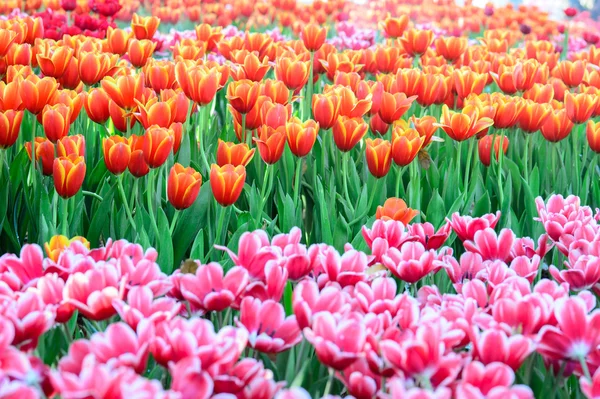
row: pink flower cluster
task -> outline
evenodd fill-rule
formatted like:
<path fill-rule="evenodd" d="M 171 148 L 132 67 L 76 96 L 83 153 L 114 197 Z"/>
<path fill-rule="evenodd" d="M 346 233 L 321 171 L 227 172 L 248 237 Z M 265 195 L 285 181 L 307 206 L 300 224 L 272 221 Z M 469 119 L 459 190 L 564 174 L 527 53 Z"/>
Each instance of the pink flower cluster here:
<path fill-rule="evenodd" d="M 261 353 L 273 359 L 280 353 L 310 343 L 321 366 L 330 370 L 353 398 L 534 398 L 530 387 L 516 383 L 516 371 L 537 352 L 550 373 L 579 376 L 583 393 L 589 398 L 600 389 L 600 314 L 593 291 L 598 292 L 600 276 L 600 227 L 590 207 L 581 206 L 577 197 L 552 196 L 546 204 L 540 197 L 536 202 L 545 233 L 536 239 L 518 237 L 509 229 L 495 230 L 500 213 L 471 217 L 454 214 L 439 230 L 427 223 L 404 226 L 401 222 L 379 220 L 362 230 L 368 252 L 360 251 L 347 244 L 342 253 L 327 244 L 303 245 L 299 228 L 271 238 L 262 230 L 242 234 L 235 252 L 223 247 L 234 263 L 227 271 L 218 263 L 201 264 L 197 261 L 193 272 L 178 271 L 169 277 L 160 271 L 156 251 L 123 241 L 107 242 L 103 248 L 89 250 L 77 240 L 51 260 L 35 245 L 25 245 L 19 256 L 10 254 L 0 257 L 0 394 L 9 397 L 35 398 L 57 394 L 64 398 L 127 398 L 131 396 L 154 398 L 310 398 L 302 388 L 285 389 L 285 382 L 276 381 L 273 371 L 248 353 Z M 108 326 L 78 337 L 52 370 L 33 354 L 43 334 L 53 330 L 97 326 L 108 322 Z M 170 372 L 170 386 L 143 376 L 154 366 Z M 555 245 L 555 255 L 567 258 L 564 267 L 550 266 L 547 279 L 544 260 Z M 461 255 L 455 258 L 452 248 L 443 246 L 453 232 L 459 238 Z M 210 319 L 220 319 L 218 330 Z"/>

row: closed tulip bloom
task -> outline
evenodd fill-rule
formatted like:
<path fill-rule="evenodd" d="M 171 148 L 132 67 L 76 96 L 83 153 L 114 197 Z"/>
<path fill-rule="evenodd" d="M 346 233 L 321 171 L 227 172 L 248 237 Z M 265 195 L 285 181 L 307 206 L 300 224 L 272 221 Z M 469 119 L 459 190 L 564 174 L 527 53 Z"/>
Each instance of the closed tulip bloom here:
<path fill-rule="evenodd" d="M 227 92 L 227 99 L 232 107 L 238 112 L 242 114 L 247 114 L 253 108 L 257 101 L 260 91 L 260 84 L 246 79 L 233 82 L 228 85 Z"/>
<path fill-rule="evenodd" d="M 101 82 L 101 86 L 108 96 L 116 105 L 125 110 L 131 110 L 137 107 L 136 100 L 140 101 L 143 99 L 145 83 L 142 75 L 128 75 L 126 76 L 118 76 L 114 78 L 109 76 L 105 77 Z"/>
<path fill-rule="evenodd" d="M 535 103 L 529 100 L 523 100 L 523 108 L 519 116 L 519 127 L 526 132 L 533 133 L 539 130 L 553 111 L 551 104 L 541 104 Z"/>
<path fill-rule="evenodd" d="M 88 86 L 92 86 L 98 83 L 107 75 L 111 73 L 116 67 L 119 57 L 115 54 L 101 53 L 83 52 L 79 54 L 77 63 L 79 75 L 82 82 Z"/>
<path fill-rule="evenodd" d="M 220 88 L 221 73 L 215 68 L 208 68 L 204 66 L 196 66 L 188 68 L 183 62 L 178 62 L 175 68 L 176 78 L 179 85 L 188 98 L 201 106 L 209 104 L 214 98 L 217 92 Z"/>
<path fill-rule="evenodd" d="M 49 176 L 52 175 L 53 167 L 53 162 L 55 158 L 55 147 L 53 143 L 49 140 L 45 138 L 40 137 L 36 137 L 34 146 L 35 152 L 35 158 L 38 162 L 41 158 L 42 164 L 42 171 L 45 176 Z M 32 155 L 31 142 L 29 141 L 25 143 L 25 148 L 27 152 L 28 156 L 31 161 Z"/>
<path fill-rule="evenodd" d="M 51 100 L 55 94 L 58 88 L 58 84 L 54 78 L 50 77 L 45 77 L 41 79 L 34 75 L 33 75 L 20 82 L 19 87 L 19 93 L 24 107 L 31 113 L 36 115 L 40 113 Z"/>
<path fill-rule="evenodd" d="M 55 158 L 53 165 L 53 175 L 55 190 L 60 197 L 67 199 L 75 195 L 80 190 L 84 180 L 86 172 L 86 167 L 84 157 L 73 155 L 66 157 Z"/>
<path fill-rule="evenodd" d="M 426 30 L 410 29 L 405 31 L 402 37 L 398 39 L 400 43 L 408 54 L 412 56 L 424 54 L 430 46 L 433 40 L 433 30 Z"/>
<path fill-rule="evenodd" d="M 460 70 L 453 70 L 453 76 L 454 88 L 459 99 L 464 99 L 471 94 L 481 94 L 483 91 L 487 83 L 487 74 L 479 74 L 474 72 L 469 69 L 462 69 Z"/>
<path fill-rule="evenodd" d="M 252 159 L 256 149 L 250 149 L 246 143 L 241 143 L 237 144 L 232 142 L 226 142 L 220 139 L 219 138 L 217 150 L 216 161 L 218 166 L 222 166 L 229 164 L 236 166 L 241 165 L 246 167 Z"/>
<path fill-rule="evenodd" d="M 177 91 L 170 89 L 162 90 L 160 94 L 161 101 L 167 101 L 171 100 L 175 102 L 174 107 L 175 111 L 174 122 L 185 123 L 187 119 L 187 113 L 189 109 L 190 105 L 190 101 L 185 95 L 182 91 Z"/>
<path fill-rule="evenodd" d="M 584 123 L 591 118 L 596 108 L 599 97 L 598 96 L 585 93 L 574 94 L 567 91 L 564 96 L 564 104 L 568 116 L 571 121 L 576 124 Z"/>
<path fill-rule="evenodd" d="M 288 52 L 284 55 L 278 58 L 275 67 L 275 74 L 278 79 L 284 82 L 287 88 L 297 93 L 306 85 L 309 75 L 310 62 L 304 61 L 302 60 L 301 56 L 296 56 Z"/>
<path fill-rule="evenodd" d="M 77 156 L 85 156 L 85 139 L 83 135 L 79 134 L 78 135 L 68 136 L 64 137 L 57 142 L 56 148 L 58 157 L 67 157 L 73 154 Z"/>
<path fill-rule="evenodd" d="M 336 87 L 333 91 L 339 96 L 340 108 L 339 114 L 345 116 L 352 118 L 362 117 L 370 111 L 373 104 L 373 98 L 371 94 L 366 95 L 366 97 L 362 99 L 357 98 L 353 91 L 348 87 Z"/>
<path fill-rule="evenodd" d="M 15 143 L 18 138 L 20 130 L 22 120 L 23 116 L 23 111 L 7 110 L 5 111 L 0 111 L 0 149 L 6 149 L 10 147 Z"/>
<path fill-rule="evenodd" d="M 173 89 L 176 83 L 175 72 L 175 65 L 173 61 L 167 60 L 156 61 L 152 57 L 146 64 L 143 69 L 146 80 L 146 85 L 152 88 L 156 93 L 160 93 L 162 90 Z"/>
<path fill-rule="evenodd" d="M 17 38 L 17 34 L 11 30 L 7 29 L 0 29 L 0 58 L 5 56 Z"/>
<path fill-rule="evenodd" d="M 312 106 L 314 118 L 319 124 L 321 128 L 327 130 L 332 128 L 338 119 L 340 108 L 340 103 L 339 98 L 336 93 L 332 92 L 321 94 L 314 94 L 312 100 Z"/>
<path fill-rule="evenodd" d="M 127 170 L 130 161 L 131 153 L 131 149 L 128 140 L 123 137 L 114 135 L 104 139 L 103 142 L 103 147 L 104 161 L 107 169 L 113 174 L 118 175 Z"/>
<path fill-rule="evenodd" d="M 273 128 L 267 125 L 262 125 L 258 130 L 258 137 L 253 138 L 253 139 L 257 146 L 260 155 L 264 162 L 268 164 L 275 164 L 281 157 L 285 148 L 286 138 L 286 130 L 284 125 L 277 128 Z"/>
<path fill-rule="evenodd" d="M 143 147 L 144 159 L 150 168 L 156 168 L 162 166 L 166 161 L 173 149 L 174 133 L 167 128 L 163 128 L 153 125 L 147 129 L 143 137 Z"/>
<path fill-rule="evenodd" d="M 409 19 L 408 15 L 404 14 L 396 18 L 388 17 L 381 23 L 381 27 L 384 31 L 387 37 L 394 39 L 398 38 L 402 36 L 409 23 Z"/>
<path fill-rule="evenodd" d="M 600 153 L 600 122 L 596 123 L 590 119 L 586 126 L 586 135 L 588 143 L 591 149 L 596 153 Z"/>
<path fill-rule="evenodd" d="M 371 174 L 375 177 L 380 178 L 386 176 L 391 168 L 392 156 L 392 146 L 389 141 L 378 138 L 374 140 L 367 138 L 365 141 L 366 146 L 365 148 L 367 165 Z"/>
<path fill-rule="evenodd" d="M 441 36 L 435 40 L 435 49 L 438 54 L 442 56 L 447 60 L 453 62 L 460 58 L 467 48 L 468 44 L 468 39 L 465 37 L 459 37 L 451 36 L 447 37 Z"/>
<path fill-rule="evenodd" d="M 191 60 L 196 61 L 201 59 L 205 55 L 206 49 L 206 44 L 202 42 L 201 46 L 196 43 L 188 44 L 184 44 L 180 41 L 181 42 L 177 42 L 173 48 L 173 58 L 179 60 Z"/>
<path fill-rule="evenodd" d="M 314 23 L 307 24 L 302 30 L 301 36 L 303 43 L 307 50 L 311 52 L 315 52 L 319 50 L 325 42 L 327 35 L 327 30 L 326 28 Z"/>
<path fill-rule="evenodd" d="M 254 52 L 250 52 L 247 50 L 238 50 L 233 52 L 232 53 L 232 60 L 237 66 L 232 73 L 236 80 L 246 79 L 257 82 L 262 81 L 266 74 L 270 69 L 271 67 L 267 56 L 261 59 L 258 57 L 258 53 Z"/>
<path fill-rule="evenodd" d="M 499 156 L 500 150 L 500 146 L 501 138 L 497 136 L 493 135 L 488 135 L 481 138 L 478 142 L 478 152 L 479 158 L 483 165 L 489 166 L 491 162 L 492 144 L 494 149 L 493 152 L 497 161 Z M 502 150 L 505 155 L 508 149 L 509 143 L 509 139 L 506 137 L 502 137 Z"/>
<path fill-rule="evenodd" d="M 66 89 L 78 89 L 82 84 L 79 74 L 78 67 L 78 62 L 76 58 L 72 57 L 70 61 L 64 74 L 59 78 L 57 80 L 61 88 Z"/>
<path fill-rule="evenodd" d="M 516 125 L 518 122 L 520 114 L 524 105 L 521 100 L 503 99 L 499 98 L 497 101 L 493 101 L 496 108 L 496 112 L 494 116 L 494 127 L 497 129 L 501 129 L 510 128 Z"/>
<path fill-rule="evenodd" d="M 7 84 L 7 83 L 0 81 L 0 110 L 23 110 L 24 108 L 20 95 L 20 85 L 19 80 L 14 80 Z"/>
<path fill-rule="evenodd" d="M 437 130 L 438 126 L 436 118 L 429 115 L 427 115 L 420 118 L 412 117 L 410 119 L 415 129 L 424 140 L 422 146 L 425 147 L 431 142 L 432 138 Z"/>
<path fill-rule="evenodd" d="M 344 116 L 340 116 L 333 127 L 333 136 L 336 146 L 343 152 L 348 152 L 364 137 L 368 130 L 368 126 L 361 117 L 351 118 Z"/>
<path fill-rule="evenodd" d="M 453 140 L 460 141 L 466 140 L 493 125 L 493 120 L 487 117 L 480 117 L 476 108 L 475 107 L 471 113 L 462 113 L 450 111 L 447 105 L 444 105 L 442 111 L 442 117 L 440 121 L 440 126 Z"/>
<path fill-rule="evenodd" d="M 265 96 L 269 98 L 272 102 L 277 103 L 284 105 L 287 105 L 289 101 L 290 93 L 284 83 L 278 80 L 268 79 L 260 83 L 260 96 Z"/>
<path fill-rule="evenodd" d="M 142 40 L 132 39 L 129 41 L 127 53 L 129 57 L 131 64 L 135 67 L 140 68 L 144 66 L 148 60 L 153 54 L 157 44 L 150 40 Z"/>
<path fill-rule="evenodd" d="M 145 104 L 140 103 L 142 102 L 137 101 L 139 112 L 134 114 L 136 118 L 142 125 L 146 129 L 153 125 L 157 125 L 160 127 L 169 128 L 174 121 L 176 114 L 176 103 L 174 98 L 166 101 L 158 101 L 158 97 L 153 97 Z"/>
<path fill-rule="evenodd" d="M 129 42 L 133 35 L 133 32 L 127 32 L 121 29 L 109 27 L 106 33 L 106 38 L 104 43 L 106 52 L 107 51 L 120 56 L 124 55 L 127 51 Z"/>
<path fill-rule="evenodd" d="M 267 125 L 275 129 L 284 126 L 288 120 L 291 114 L 291 103 L 286 106 L 266 100 L 261 105 L 260 116 L 260 120 L 262 123 L 262 125 Z"/>
<path fill-rule="evenodd" d="M 104 90 L 100 88 L 94 88 L 90 90 L 90 91 L 84 101 L 84 107 L 89 118 L 94 122 L 100 124 L 104 124 L 108 119 L 110 115 L 109 112 L 109 104 L 110 100 L 108 96 Z"/>
<path fill-rule="evenodd" d="M 31 64 L 32 56 L 32 50 L 30 44 L 22 44 L 18 45 L 14 45 L 10 47 L 6 55 L 6 59 L 7 65 L 19 65 L 28 66 Z"/>
<path fill-rule="evenodd" d="M 316 140 L 319 130 L 319 124 L 313 120 L 310 119 L 303 122 L 298 118 L 294 116 L 286 125 L 286 131 L 288 146 L 293 154 L 298 157 L 305 157 L 312 149 Z"/>
<path fill-rule="evenodd" d="M 211 165 L 210 179 L 210 183 L 212 191 L 216 201 L 223 206 L 229 206 L 235 203 L 243 190 L 246 177 L 246 169 L 243 165 L 235 166 L 228 164 L 221 167 L 215 164 Z"/>
<path fill-rule="evenodd" d="M 160 24 L 160 19 L 154 16 L 144 17 L 139 16 L 137 13 L 134 13 L 132 17 L 131 26 L 132 31 L 136 39 L 141 40 L 148 39 L 152 39 Z"/>
<path fill-rule="evenodd" d="M 404 129 L 401 127 L 395 127 L 392 133 L 392 157 L 395 163 L 399 166 L 407 166 L 413 161 L 422 147 L 424 140 L 415 129 Z"/>
<path fill-rule="evenodd" d="M 85 100 L 87 96 L 87 92 L 83 91 L 79 93 L 73 90 L 63 89 L 64 90 L 59 90 L 53 98 L 50 104 L 52 105 L 56 105 L 60 103 L 65 105 L 70 108 L 71 112 L 70 123 L 73 124 L 79 115 L 84 104 Z M 40 116 L 38 114 L 38 120 L 40 120 Z"/>
<path fill-rule="evenodd" d="M 554 88 L 552 84 L 545 84 L 537 83 L 532 86 L 532 88 L 523 93 L 523 98 L 532 100 L 538 103 L 551 103 L 554 98 Z"/>
<path fill-rule="evenodd" d="M 167 186 L 167 193 L 168 199 L 174 208 L 180 210 L 189 208 L 194 202 L 198 196 L 202 183 L 202 178 L 201 174 L 190 167 L 185 168 L 180 163 L 175 163 L 171 169 L 168 179 Z"/>
<path fill-rule="evenodd" d="M 423 106 L 430 106 L 444 101 L 451 92 L 453 83 L 452 76 L 445 76 L 441 74 L 424 74 L 418 88 L 416 101 Z"/>
<path fill-rule="evenodd" d="M 61 46 L 54 49 L 50 49 L 41 54 L 37 54 L 37 62 L 44 76 L 52 77 L 57 79 L 63 76 L 73 56 L 73 49 L 65 46 Z"/>
<path fill-rule="evenodd" d="M 568 117 L 567 110 L 563 109 L 558 110 L 554 110 L 545 121 L 540 130 L 545 139 L 551 142 L 557 142 L 566 138 L 572 131 L 574 124 Z"/>
<path fill-rule="evenodd" d="M 383 121 L 379 115 L 380 114 L 375 114 L 370 118 L 369 122 L 369 126 L 372 132 L 376 134 L 383 135 L 384 135 L 388 132 L 389 128 L 390 125 L 384 122 Z"/>
<path fill-rule="evenodd" d="M 138 178 L 142 177 L 148 174 L 150 169 L 147 163 L 146 163 L 143 150 L 144 140 L 143 136 L 132 135 L 129 139 L 129 146 L 131 150 L 130 160 L 128 166 L 130 173 L 134 176 Z"/>
<path fill-rule="evenodd" d="M 407 97 L 405 93 L 398 93 L 392 94 L 385 91 L 382 95 L 379 111 L 379 115 L 384 123 L 391 124 L 401 118 L 411 106 L 416 97 L 416 96 Z"/>
<path fill-rule="evenodd" d="M 42 113 L 42 123 L 45 135 L 51 141 L 55 143 L 60 139 L 68 135 L 70 126 L 71 109 L 65 105 L 60 103 L 56 105 L 46 105 Z"/>
<path fill-rule="evenodd" d="M 574 87 L 579 86 L 582 82 L 585 76 L 586 72 L 586 61 L 582 60 L 571 61 L 567 60 L 562 60 L 558 65 L 556 69 L 557 73 L 560 78 L 566 85 L 570 87 Z"/>

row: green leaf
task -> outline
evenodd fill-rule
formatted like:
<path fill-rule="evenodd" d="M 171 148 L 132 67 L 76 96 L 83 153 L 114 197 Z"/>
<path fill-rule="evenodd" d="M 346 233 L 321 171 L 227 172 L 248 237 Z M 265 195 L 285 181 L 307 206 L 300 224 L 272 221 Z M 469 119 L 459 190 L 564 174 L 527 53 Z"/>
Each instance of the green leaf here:
<path fill-rule="evenodd" d="M 343 251 L 344 245 L 348 242 L 349 238 L 350 232 L 348 225 L 344 217 L 340 214 L 338 216 L 334 231 L 334 246 L 339 252 Z"/>
<path fill-rule="evenodd" d="M 107 215 L 109 215 L 113 204 L 114 190 L 112 190 L 102 198 L 104 199 L 99 205 L 91 220 L 89 229 L 86 237 L 90 243 L 90 248 L 97 248 L 100 244 L 100 238 L 102 234 L 108 227 L 106 221 Z M 102 238 L 105 239 L 109 237 L 105 236 Z"/>
<path fill-rule="evenodd" d="M 436 189 L 434 191 L 426 211 L 427 218 L 427 222 L 431 223 L 436 228 L 441 225 L 444 220 L 446 213 L 444 202 Z"/>
<path fill-rule="evenodd" d="M 483 215 L 491 212 L 491 203 L 489 195 L 487 190 L 486 190 L 476 203 L 475 206 L 473 213 L 474 216 L 481 216 Z"/>
<path fill-rule="evenodd" d="M 191 248 L 190 257 L 190 258 L 195 260 L 198 259 L 204 259 L 205 254 L 204 245 L 204 239 L 205 241 L 204 233 L 204 229 L 200 229 L 198 233 L 195 238 Z"/>
<path fill-rule="evenodd" d="M 157 261 L 162 271 L 168 275 L 172 273 L 174 266 L 173 241 L 169 229 L 169 222 L 162 208 L 158 208 L 158 221 L 157 221 L 159 232 L 158 249 L 159 256 Z"/>
<path fill-rule="evenodd" d="M 333 236 L 331 231 L 330 216 L 329 211 L 327 207 L 327 203 L 324 196 L 324 189 L 320 178 L 318 176 L 316 182 L 316 187 L 318 203 L 317 205 L 320 216 L 319 221 L 321 225 L 320 232 L 321 234 L 320 239 L 322 242 L 330 244 L 333 243 Z"/>

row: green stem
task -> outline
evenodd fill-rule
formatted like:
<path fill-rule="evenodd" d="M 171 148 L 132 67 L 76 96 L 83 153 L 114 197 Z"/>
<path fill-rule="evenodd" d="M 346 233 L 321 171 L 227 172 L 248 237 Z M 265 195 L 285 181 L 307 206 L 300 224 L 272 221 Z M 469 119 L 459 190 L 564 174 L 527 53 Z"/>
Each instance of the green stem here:
<path fill-rule="evenodd" d="M 523 153 L 524 159 L 524 178 L 527 184 L 529 183 L 529 171 L 528 164 L 529 166 L 528 160 L 529 150 L 531 138 L 531 134 L 527 133 L 525 133 L 525 140 L 524 155 Z"/>
<path fill-rule="evenodd" d="M 349 207 L 353 210 L 352 202 L 351 202 L 349 194 L 348 183 L 348 170 L 349 156 L 349 152 L 344 152 L 343 154 L 342 165 L 343 183 L 343 187 L 344 195 Z"/>
<path fill-rule="evenodd" d="M 578 136 L 579 134 L 579 126 L 576 126 L 572 133 L 573 139 L 573 155 L 574 169 L 575 173 L 573 181 L 573 188 L 574 194 L 579 195 L 579 181 L 580 177 L 579 158 Z"/>
<path fill-rule="evenodd" d="M 464 178 L 464 191 L 468 193 L 469 185 L 469 181 L 471 165 L 471 160 L 474 152 L 474 148 L 476 140 L 475 138 L 471 138 L 469 143 L 467 158 L 466 164 L 466 168 Z"/>
<path fill-rule="evenodd" d="M 334 375 L 334 369 L 330 368 L 329 371 L 329 375 L 323 396 L 327 396 L 330 393 L 333 381 Z"/>
<path fill-rule="evenodd" d="M 247 114 L 242 114 L 241 119 L 242 117 L 241 123 L 242 131 L 241 129 L 242 135 L 242 140 L 245 141 L 249 148 L 251 145 L 251 135 L 247 134 L 246 130 L 246 126 Z"/>
<path fill-rule="evenodd" d="M 197 125 L 197 132 L 196 132 L 198 140 L 198 144 L 201 158 L 203 166 L 207 174 L 210 172 L 210 165 L 208 162 L 204 146 L 203 134 L 202 129 L 205 129 L 207 124 L 207 114 L 208 106 L 204 106 L 199 109 L 201 123 Z M 205 133 L 204 138 L 208 137 Z"/>
<path fill-rule="evenodd" d="M 153 201 L 152 196 L 154 189 L 154 180 L 155 170 L 151 168 L 148 175 L 148 186 L 146 192 L 148 211 L 150 216 L 151 222 L 155 235 L 156 242 L 158 242 L 159 236 L 159 232 L 154 211 Z"/>
<path fill-rule="evenodd" d="M 96 193 L 84 190 L 82 190 L 82 194 L 85 196 L 94 197 L 92 198 L 96 199 L 101 202 L 103 201 L 103 198 L 99 195 Z"/>
<path fill-rule="evenodd" d="M 402 177 L 404 172 L 404 168 L 399 166 L 398 169 L 397 175 L 396 176 L 395 197 L 398 198 L 400 197 L 400 188 L 402 184 L 403 186 Z"/>
<path fill-rule="evenodd" d="M 224 225 L 224 221 L 227 208 L 224 207 L 218 204 L 217 203 L 217 207 L 218 219 L 217 228 L 215 236 L 215 240 L 214 244 L 221 244 L 225 246 L 225 242 L 221 243 L 221 237 Z"/>
<path fill-rule="evenodd" d="M 61 214 L 62 218 L 61 229 L 61 234 L 68 237 L 68 203 L 69 199 L 67 198 L 63 198 L 62 201 L 62 209 Z"/>
<path fill-rule="evenodd" d="M 177 223 L 180 213 L 180 211 L 176 209 L 172 220 L 171 223 L 169 231 L 171 236 L 173 235 L 174 229 Z"/>
<path fill-rule="evenodd" d="M 591 377 L 589 369 L 587 365 L 587 363 L 584 356 L 579 356 L 579 361 L 582 368 L 583 373 L 587 380 L 591 382 Z"/>
<path fill-rule="evenodd" d="M 298 158 L 296 164 L 295 178 L 294 183 L 294 209 L 295 213 L 297 211 L 298 203 L 300 199 L 300 183 L 302 176 L 301 177 L 302 169 L 302 164 L 303 158 L 299 157 Z"/>
<path fill-rule="evenodd" d="M 314 71 L 313 68 L 314 56 L 314 52 L 310 52 L 309 79 L 307 83 L 307 93 L 305 103 L 306 114 L 304 119 L 312 119 L 312 108 L 313 86 Z"/>
<path fill-rule="evenodd" d="M 503 167 L 502 169 L 504 155 L 503 146 L 504 136 L 505 132 L 502 128 L 500 139 L 500 150 L 498 156 L 497 182 L 499 189 L 499 204 L 501 208 L 504 200 L 504 190 L 502 181 Z"/>
<path fill-rule="evenodd" d="M 375 182 L 374 186 L 371 191 L 368 202 L 368 204 L 367 208 L 369 211 L 370 212 L 375 196 L 379 191 L 380 181 L 383 180 L 379 178 L 375 178 Z"/>
<path fill-rule="evenodd" d="M 556 156 L 557 150 L 556 145 L 555 143 L 551 143 L 551 171 L 550 176 L 554 176 L 554 178 L 550 177 L 550 190 L 552 186 L 552 180 L 553 182 L 556 178 L 558 173 L 556 166 Z"/>
<path fill-rule="evenodd" d="M 303 339 L 298 350 L 294 370 L 294 375 L 297 375 L 300 370 L 300 366 L 303 360 L 306 360 L 302 358 L 304 358 L 304 354 L 306 346 L 306 339 Z"/>
<path fill-rule="evenodd" d="M 267 198 L 270 193 L 270 187 L 271 185 L 269 180 L 271 173 L 272 168 L 275 166 L 267 164 L 265 170 L 260 196 L 259 206 L 259 210 L 257 216 L 256 224 L 258 228 L 262 219 L 262 214 L 264 206 L 267 200 Z"/>
<path fill-rule="evenodd" d="M 55 191 L 54 191 L 52 203 L 52 219 L 56 234 L 58 233 L 58 197 L 59 197 L 57 192 Z"/>
<path fill-rule="evenodd" d="M 137 232 L 137 228 L 134 220 L 132 214 L 127 198 L 124 191 L 122 182 L 124 174 L 120 174 L 117 178 L 117 183 L 118 189 L 127 217 L 134 232 Z"/>

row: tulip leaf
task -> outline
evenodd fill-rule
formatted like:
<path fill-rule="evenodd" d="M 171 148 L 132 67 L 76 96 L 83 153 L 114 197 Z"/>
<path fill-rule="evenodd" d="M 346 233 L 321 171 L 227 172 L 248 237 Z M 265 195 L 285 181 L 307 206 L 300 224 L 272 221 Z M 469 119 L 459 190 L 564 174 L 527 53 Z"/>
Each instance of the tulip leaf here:
<path fill-rule="evenodd" d="M 521 173 L 518 166 L 509 158 L 505 157 L 503 160 L 505 164 L 508 168 L 512 179 L 514 191 L 514 197 L 518 197 L 521 187 Z"/>
<path fill-rule="evenodd" d="M 483 215 L 491 212 L 491 202 L 487 190 L 486 190 L 476 203 L 473 211 L 473 215 L 476 216 L 481 216 Z"/>
<path fill-rule="evenodd" d="M 92 248 L 99 246 L 100 242 L 100 238 L 107 227 L 106 219 L 110 212 L 111 208 L 113 204 L 114 191 L 110 191 L 105 195 L 103 197 L 103 201 L 99 204 L 98 208 L 94 214 L 90 223 L 90 226 L 87 233 L 87 238 Z M 107 238 L 105 235 L 103 238 Z"/>
<path fill-rule="evenodd" d="M 540 183 L 540 176 L 538 166 L 536 165 L 533 169 L 529 178 L 529 187 L 534 198 L 538 195 L 539 195 Z"/>
<path fill-rule="evenodd" d="M 433 194 L 429 202 L 426 213 L 427 217 L 426 221 L 432 224 L 436 228 L 442 224 L 446 215 L 445 205 L 443 200 L 436 189 Z"/>
<path fill-rule="evenodd" d="M 343 215 L 339 214 L 335 225 L 334 232 L 334 241 L 333 245 L 338 251 L 343 252 L 344 246 L 348 241 L 350 233 L 349 227 Z"/>
<path fill-rule="evenodd" d="M 195 260 L 200 259 L 204 259 L 205 253 L 205 248 L 204 250 L 205 242 L 204 243 L 205 238 L 204 229 L 201 228 L 195 238 L 191 248 L 190 254 L 190 258 Z"/>
<path fill-rule="evenodd" d="M 159 256 L 157 261 L 162 271 L 168 275 L 172 273 L 174 266 L 173 243 L 169 230 L 169 223 L 165 213 L 161 207 L 158 210 L 158 220 L 157 220 L 159 235 L 157 242 Z"/>
<path fill-rule="evenodd" d="M 324 196 L 324 189 L 320 178 L 317 176 L 316 184 L 316 188 L 318 204 L 318 210 L 319 214 L 318 223 L 319 228 L 321 234 L 320 239 L 323 242 L 330 244 L 333 242 L 333 238 L 331 230 L 331 226 L 329 216 L 329 211 L 327 207 L 327 203 Z"/>

